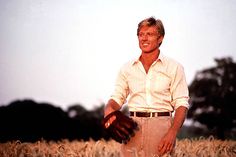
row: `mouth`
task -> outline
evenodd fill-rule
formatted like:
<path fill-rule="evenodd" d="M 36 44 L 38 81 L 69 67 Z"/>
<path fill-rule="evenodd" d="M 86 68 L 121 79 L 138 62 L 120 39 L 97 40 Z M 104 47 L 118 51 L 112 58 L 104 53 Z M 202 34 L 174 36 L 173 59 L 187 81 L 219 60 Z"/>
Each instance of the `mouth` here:
<path fill-rule="evenodd" d="M 143 46 L 145 47 L 149 45 L 149 43 L 142 43 L 142 47 Z"/>

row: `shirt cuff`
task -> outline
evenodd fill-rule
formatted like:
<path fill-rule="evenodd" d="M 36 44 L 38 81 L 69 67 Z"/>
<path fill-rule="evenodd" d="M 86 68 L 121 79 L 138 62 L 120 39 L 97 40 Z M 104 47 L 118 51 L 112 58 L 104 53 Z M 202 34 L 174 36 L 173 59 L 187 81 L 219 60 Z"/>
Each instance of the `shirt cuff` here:
<path fill-rule="evenodd" d="M 188 102 L 188 101 L 187 97 L 186 99 L 180 99 L 173 102 L 172 103 L 175 110 L 179 107 L 182 106 L 186 107 L 188 110 L 190 106 Z"/>
<path fill-rule="evenodd" d="M 111 97 L 111 99 L 112 99 L 120 106 L 121 106 L 125 103 L 123 102 L 119 99 L 115 97 Z"/>

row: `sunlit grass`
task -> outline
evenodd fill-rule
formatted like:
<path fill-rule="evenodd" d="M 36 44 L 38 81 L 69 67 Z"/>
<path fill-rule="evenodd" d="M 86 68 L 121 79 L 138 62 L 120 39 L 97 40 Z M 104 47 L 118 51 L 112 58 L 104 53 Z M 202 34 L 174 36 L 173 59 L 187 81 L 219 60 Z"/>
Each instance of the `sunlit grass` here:
<path fill-rule="evenodd" d="M 32 143 L 23 142 L 17 141 L 13 141 L 4 143 L 0 143 L 0 156 L 3 157 L 120 157 L 120 144 L 113 141 L 106 141 L 102 140 L 96 141 L 91 140 L 89 141 L 76 141 L 78 140 L 72 141 L 64 140 L 57 142 L 52 142 L 54 141 L 49 142 L 42 140 Z M 187 139 L 177 140 L 175 153 L 174 154 L 175 157 L 236 157 L 236 141 L 230 140 L 224 140 L 226 141 L 219 140 L 209 137 L 210 138 Z M 165 156 L 168 157 L 168 155 Z"/>

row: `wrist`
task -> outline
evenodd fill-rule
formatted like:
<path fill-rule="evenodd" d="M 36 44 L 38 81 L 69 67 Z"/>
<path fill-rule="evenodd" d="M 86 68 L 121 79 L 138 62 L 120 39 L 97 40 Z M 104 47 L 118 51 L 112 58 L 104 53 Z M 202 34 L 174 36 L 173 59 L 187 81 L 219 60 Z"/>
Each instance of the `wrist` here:
<path fill-rule="evenodd" d="M 173 127 L 172 126 L 169 130 L 170 133 L 176 135 L 178 134 L 178 130 L 180 130 Z"/>

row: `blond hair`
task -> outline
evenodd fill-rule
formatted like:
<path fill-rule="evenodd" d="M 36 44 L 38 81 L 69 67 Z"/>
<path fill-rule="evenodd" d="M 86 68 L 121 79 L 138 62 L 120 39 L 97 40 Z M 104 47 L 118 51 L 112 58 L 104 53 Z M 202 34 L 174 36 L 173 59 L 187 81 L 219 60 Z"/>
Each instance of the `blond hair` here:
<path fill-rule="evenodd" d="M 152 17 L 147 18 L 143 20 L 138 24 L 137 35 L 139 35 L 140 29 L 144 26 L 149 26 L 147 27 L 155 26 L 157 29 L 157 33 L 164 37 L 165 33 L 164 25 L 163 24 L 161 20 L 160 19 L 156 19 L 156 18 L 152 16 Z M 160 42 L 159 47 L 161 44 Z"/>

